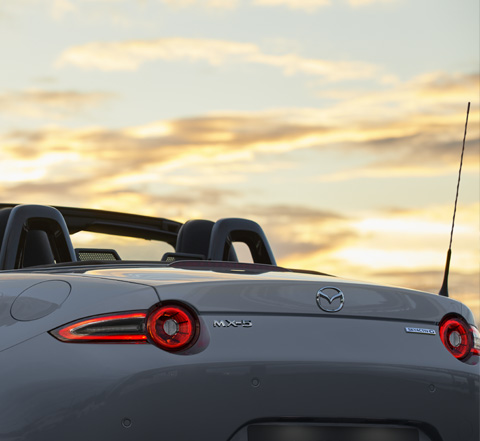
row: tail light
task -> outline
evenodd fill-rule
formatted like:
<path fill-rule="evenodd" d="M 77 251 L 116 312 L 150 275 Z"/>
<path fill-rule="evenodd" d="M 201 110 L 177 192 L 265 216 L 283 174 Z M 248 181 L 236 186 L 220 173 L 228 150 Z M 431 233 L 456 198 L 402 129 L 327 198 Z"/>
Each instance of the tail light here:
<path fill-rule="evenodd" d="M 440 324 L 439 333 L 443 344 L 452 355 L 459 360 L 466 361 L 471 355 L 480 355 L 480 334 L 477 328 L 468 324 L 464 319 L 459 316 L 446 316 Z"/>
<path fill-rule="evenodd" d="M 176 351 L 190 347 L 195 341 L 198 336 L 198 330 L 199 326 L 198 321 L 192 312 L 185 307 L 177 304 L 171 305 L 163 305 L 150 312 L 147 319 L 147 333 L 154 344 L 167 351 Z"/>
<path fill-rule="evenodd" d="M 81 319 L 50 331 L 51 335 L 64 342 L 73 343 L 152 343 L 164 350 L 172 352 L 189 348 L 197 341 L 199 333 L 199 322 L 195 313 L 186 306 L 176 303 L 170 303 L 157 306 L 149 312 L 135 312 L 111 314 Z"/>
<path fill-rule="evenodd" d="M 86 343 L 95 342 L 102 343 L 146 343 L 147 339 L 145 332 L 145 321 L 146 313 L 142 312 L 126 313 L 100 316 L 79 320 L 51 331 L 51 334 L 60 340 L 66 342 L 73 342 Z"/>

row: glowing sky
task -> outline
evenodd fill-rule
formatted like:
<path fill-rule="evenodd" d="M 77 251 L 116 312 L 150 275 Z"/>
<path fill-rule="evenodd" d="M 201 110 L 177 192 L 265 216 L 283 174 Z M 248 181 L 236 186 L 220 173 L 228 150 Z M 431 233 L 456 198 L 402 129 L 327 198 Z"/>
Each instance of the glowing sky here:
<path fill-rule="evenodd" d="M 450 229 L 467 103 L 472 103 L 454 240 L 450 291 L 453 297 L 466 302 L 480 319 L 479 70 L 479 0 L 67 0 L 18 0 L 0 4 L 0 200 L 10 202 L 90 207 L 162 216 L 182 221 L 192 218 L 250 217 L 263 225 L 280 265 L 320 270 L 343 276 L 437 292 L 440 285 Z"/>

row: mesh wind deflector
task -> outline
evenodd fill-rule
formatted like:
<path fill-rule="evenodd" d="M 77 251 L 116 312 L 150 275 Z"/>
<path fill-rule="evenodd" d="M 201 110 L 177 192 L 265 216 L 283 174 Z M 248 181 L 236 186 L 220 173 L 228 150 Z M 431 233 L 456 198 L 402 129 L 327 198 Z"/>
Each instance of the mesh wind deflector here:
<path fill-rule="evenodd" d="M 111 249 L 100 249 L 80 248 L 76 248 L 75 251 L 78 261 L 114 261 L 121 260 L 119 254 L 115 250 Z"/>

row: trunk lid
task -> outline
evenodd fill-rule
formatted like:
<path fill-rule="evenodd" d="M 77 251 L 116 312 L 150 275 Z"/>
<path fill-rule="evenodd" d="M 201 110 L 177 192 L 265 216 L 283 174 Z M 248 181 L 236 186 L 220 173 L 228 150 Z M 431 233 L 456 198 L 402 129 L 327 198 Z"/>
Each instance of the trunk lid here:
<path fill-rule="evenodd" d="M 230 266 L 225 268 L 206 269 L 152 268 L 99 269 L 85 273 L 85 277 L 95 277 L 128 281 L 152 286 L 157 292 L 161 300 L 179 300 L 190 304 L 201 313 L 235 313 L 326 316 L 396 320 L 437 323 L 448 313 L 458 313 L 473 324 L 473 316 L 469 309 L 459 302 L 433 294 L 406 289 L 353 281 L 335 277 L 286 271 L 253 271 Z"/>

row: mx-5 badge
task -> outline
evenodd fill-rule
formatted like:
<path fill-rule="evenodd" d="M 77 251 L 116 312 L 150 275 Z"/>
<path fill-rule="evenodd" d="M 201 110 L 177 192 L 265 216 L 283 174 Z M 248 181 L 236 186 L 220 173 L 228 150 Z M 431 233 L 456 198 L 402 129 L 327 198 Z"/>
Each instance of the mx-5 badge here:
<path fill-rule="evenodd" d="M 216 327 L 252 327 L 252 321 L 250 320 L 242 320 L 238 321 L 232 320 L 234 321 L 226 320 L 214 320 L 213 326 Z"/>

